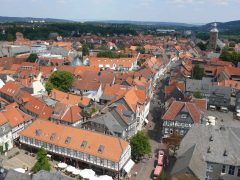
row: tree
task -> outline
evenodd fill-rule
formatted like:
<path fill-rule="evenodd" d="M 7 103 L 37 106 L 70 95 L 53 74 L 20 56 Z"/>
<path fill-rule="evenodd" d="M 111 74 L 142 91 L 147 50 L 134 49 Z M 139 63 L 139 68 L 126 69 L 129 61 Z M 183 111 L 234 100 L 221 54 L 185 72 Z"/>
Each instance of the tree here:
<path fill-rule="evenodd" d="M 163 170 L 161 174 L 158 178 L 158 180 L 166 180 L 166 175 L 164 171 Z"/>
<path fill-rule="evenodd" d="M 27 62 L 34 62 L 32 63 L 36 62 L 36 61 L 38 57 L 38 55 L 34 53 L 31 53 L 27 59 Z"/>
<path fill-rule="evenodd" d="M 239 61 L 240 63 L 240 53 L 236 52 L 235 52 L 234 48 L 230 47 L 227 47 L 223 48 L 222 52 L 220 56 L 220 57 L 222 60 L 231 62 L 236 65 L 238 64 Z"/>
<path fill-rule="evenodd" d="M 57 89 L 61 91 L 67 92 L 72 85 L 73 81 L 73 76 L 70 72 L 64 71 L 55 71 L 50 77 L 47 83 L 46 84 L 46 89 L 49 94 L 53 88 Z"/>
<path fill-rule="evenodd" d="M 193 78 L 196 79 L 201 80 L 204 75 L 204 70 L 205 69 L 201 68 L 198 64 L 194 66 L 193 71 Z"/>
<path fill-rule="evenodd" d="M 11 34 L 7 34 L 7 41 L 12 42 L 15 40 L 14 36 Z"/>
<path fill-rule="evenodd" d="M 83 44 L 82 49 L 82 55 L 84 56 L 88 56 L 89 54 L 89 47 L 85 44 Z"/>
<path fill-rule="evenodd" d="M 142 54 L 145 54 L 145 48 L 143 47 L 139 47 L 135 50 L 138 52 Z"/>
<path fill-rule="evenodd" d="M 97 56 L 97 57 L 112 58 L 124 58 L 129 57 L 125 54 L 121 53 L 116 53 L 112 51 L 108 50 L 110 51 L 103 51 L 98 53 Z"/>
<path fill-rule="evenodd" d="M 203 97 L 201 93 L 202 92 L 197 91 L 193 93 L 193 95 L 195 98 L 202 99 Z"/>
<path fill-rule="evenodd" d="M 205 51 L 207 49 L 207 45 L 202 42 L 198 42 L 200 43 L 197 43 L 197 46 L 203 51 Z"/>
<path fill-rule="evenodd" d="M 149 137 L 142 131 L 139 132 L 131 138 L 130 142 L 132 153 L 132 157 L 137 160 L 144 156 L 145 155 L 149 155 L 151 152 L 151 146 L 149 141 Z"/>
<path fill-rule="evenodd" d="M 140 59 L 137 63 L 138 66 L 142 66 L 145 61 L 145 59 Z"/>
<path fill-rule="evenodd" d="M 32 170 L 35 174 L 36 173 L 42 170 L 49 171 L 51 170 L 51 166 L 48 160 L 47 154 L 46 150 L 42 147 L 41 147 L 38 152 L 37 155 L 36 160 L 37 158 L 37 161 L 33 167 Z"/>

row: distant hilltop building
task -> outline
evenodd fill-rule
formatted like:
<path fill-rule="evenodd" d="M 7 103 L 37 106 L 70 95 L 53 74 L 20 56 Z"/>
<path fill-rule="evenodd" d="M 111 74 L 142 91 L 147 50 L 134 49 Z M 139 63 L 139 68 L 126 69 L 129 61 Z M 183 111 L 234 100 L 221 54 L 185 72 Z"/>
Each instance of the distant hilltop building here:
<path fill-rule="evenodd" d="M 219 30 L 217 28 L 217 23 L 214 23 L 213 25 L 213 29 L 211 29 L 210 34 L 209 49 L 212 50 L 216 50 L 217 47 L 218 37 Z"/>

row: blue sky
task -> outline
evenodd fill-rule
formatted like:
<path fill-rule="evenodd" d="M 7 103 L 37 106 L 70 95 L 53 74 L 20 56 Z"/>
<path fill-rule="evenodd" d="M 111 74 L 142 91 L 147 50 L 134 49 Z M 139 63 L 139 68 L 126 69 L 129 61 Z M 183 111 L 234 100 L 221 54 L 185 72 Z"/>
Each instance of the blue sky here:
<path fill-rule="evenodd" d="M 0 16 L 11 16 L 24 17 L 28 16 L 33 17 L 44 17 L 78 20 L 126 20 L 149 21 L 176 22 L 197 23 L 203 23 L 215 21 L 221 21 L 223 22 L 233 20 L 240 20 L 240 0 L 0 0 Z"/>

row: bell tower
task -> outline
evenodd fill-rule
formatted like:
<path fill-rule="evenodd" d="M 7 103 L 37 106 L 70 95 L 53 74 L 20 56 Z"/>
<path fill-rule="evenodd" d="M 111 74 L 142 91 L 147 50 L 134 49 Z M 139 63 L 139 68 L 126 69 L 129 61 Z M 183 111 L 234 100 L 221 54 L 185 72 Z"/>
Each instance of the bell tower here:
<path fill-rule="evenodd" d="M 217 23 L 212 24 L 213 28 L 210 30 L 210 34 L 209 47 L 210 50 L 216 50 L 217 46 L 218 34 L 219 32 L 217 28 Z"/>

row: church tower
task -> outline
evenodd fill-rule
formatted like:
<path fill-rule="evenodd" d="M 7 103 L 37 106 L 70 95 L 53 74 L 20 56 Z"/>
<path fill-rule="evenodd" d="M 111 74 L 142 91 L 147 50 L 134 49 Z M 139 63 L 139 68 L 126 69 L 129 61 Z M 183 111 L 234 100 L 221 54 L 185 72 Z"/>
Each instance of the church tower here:
<path fill-rule="evenodd" d="M 217 28 L 217 24 L 216 23 L 212 24 L 213 28 L 214 29 L 211 29 L 210 33 L 210 37 L 209 46 L 210 50 L 216 50 L 217 47 L 218 33 L 219 32 Z"/>

